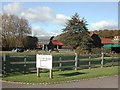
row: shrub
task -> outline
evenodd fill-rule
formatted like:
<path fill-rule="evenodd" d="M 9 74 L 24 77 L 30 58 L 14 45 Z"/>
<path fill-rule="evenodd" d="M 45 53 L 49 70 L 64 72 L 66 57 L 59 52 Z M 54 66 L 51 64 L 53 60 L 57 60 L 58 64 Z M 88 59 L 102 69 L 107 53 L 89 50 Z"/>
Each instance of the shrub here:
<path fill-rule="evenodd" d="M 111 48 L 109 47 L 105 48 L 103 48 L 103 52 L 106 53 L 111 53 Z"/>
<path fill-rule="evenodd" d="M 82 49 L 84 48 L 79 47 L 77 47 L 75 51 L 77 54 L 88 54 L 90 52 L 87 50 Z"/>
<path fill-rule="evenodd" d="M 99 48 L 94 48 L 90 51 L 94 54 L 101 54 L 101 49 Z"/>

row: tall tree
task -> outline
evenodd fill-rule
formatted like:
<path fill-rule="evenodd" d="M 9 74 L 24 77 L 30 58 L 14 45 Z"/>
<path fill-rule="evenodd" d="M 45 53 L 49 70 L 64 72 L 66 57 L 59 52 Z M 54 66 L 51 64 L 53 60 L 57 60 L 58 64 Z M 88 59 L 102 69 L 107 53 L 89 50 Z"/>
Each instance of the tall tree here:
<path fill-rule="evenodd" d="M 26 36 L 24 40 L 24 47 L 27 49 L 33 49 L 37 47 L 38 39 L 37 37 L 27 36 Z"/>
<path fill-rule="evenodd" d="M 66 24 L 64 30 L 63 28 L 64 35 L 63 33 L 60 37 L 62 38 L 60 39 L 64 44 L 65 45 L 72 47 L 73 49 L 77 49 L 75 48 L 80 47 L 84 49 L 88 49 L 88 48 L 90 45 L 90 39 L 91 41 L 89 34 L 88 36 L 88 32 L 87 25 L 88 25 L 86 20 L 84 18 L 80 18 L 78 13 L 76 13 L 71 17 L 72 18 L 68 20 Z"/>
<path fill-rule="evenodd" d="M 10 15 L 6 14 L 3 14 L 1 17 L 2 21 L 1 19 L 2 23 L 2 28 L 1 26 L 2 30 L 2 45 L 5 47 L 23 47 L 23 41 L 26 36 L 26 35 L 31 33 L 31 29 L 29 23 L 27 22 L 29 21 L 24 18 L 19 18 L 18 16 L 12 15 L 8 14 Z"/>

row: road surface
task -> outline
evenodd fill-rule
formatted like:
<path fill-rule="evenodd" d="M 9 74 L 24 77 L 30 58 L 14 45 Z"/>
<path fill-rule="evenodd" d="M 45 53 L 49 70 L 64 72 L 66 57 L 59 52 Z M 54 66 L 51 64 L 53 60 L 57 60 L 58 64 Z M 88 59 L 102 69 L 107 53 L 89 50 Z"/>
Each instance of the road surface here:
<path fill-rule="evenodd" d="M 33 85 L 20 84 L 16 83 L 6 82 L 2 81 L 4 82 L 0 81 L 2 82 L 2 88 L 118 88 L 118 76 L 111 76 L 107 77 L 97 78 L 92 79 L 91 77 L 91 79 L 81 80 L 76 82 L 64 83 L 59 84 L 45 85 L 44 85 L 37 84 Z"/>

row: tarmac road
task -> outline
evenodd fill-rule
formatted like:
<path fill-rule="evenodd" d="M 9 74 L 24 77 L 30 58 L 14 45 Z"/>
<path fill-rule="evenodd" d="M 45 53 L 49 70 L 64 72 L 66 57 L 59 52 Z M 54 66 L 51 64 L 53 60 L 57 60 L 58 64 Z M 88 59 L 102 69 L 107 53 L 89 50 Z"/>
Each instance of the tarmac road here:
<path fill-rule="evenodd" d="M 95 78 L 87 79 L 89 80 L 85 79 L 87 80 L 81 80 L 76 82 L 64 83 L 59 84 L 45 85 L 36 85 L 38 84 L 32 85 L 20 84 L 16 83 L 6 82 L 2 81 L 4 82 L 0 81 L 2 82 L 2 88 L 118 88 L 118 76 L 111 76 L 107 77 Z"/>

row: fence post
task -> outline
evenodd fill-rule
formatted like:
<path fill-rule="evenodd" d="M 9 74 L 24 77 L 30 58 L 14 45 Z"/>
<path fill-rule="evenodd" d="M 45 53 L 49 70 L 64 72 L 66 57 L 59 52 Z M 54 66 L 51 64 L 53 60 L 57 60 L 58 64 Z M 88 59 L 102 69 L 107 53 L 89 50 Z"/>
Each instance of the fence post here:
<path fill-rule="evenodd" d="M 114 53 L 112 53 L 112 66 L 114 66 L 114 55 L 113 57 Z"/>
<path fill-rule="evenodd" d="M 104 60 L 104 53 L 102 51 L 101 55 L 102 53 L 101 60 L 102 58 L 101 63 L 101 68 L 103 68 Z"/>
<path fill-rule="evenodd" d="M 62 62 L 62 57 L 60 55 L 59 60 L 59 71 L 61 71 L 62 64 L 61 60 Z"/>
<path fill-rule="evenodd" d="M 6 54 L 4 54 L 3 57 L 3 74 L 6 74 Z"/>
<path fill-rule="evenodd" d="M 77 70 L 77 66 L 78 60 L 77 61 L 78 56 L 76 52 L 75 54 L 75 70 Z"/>
<path fill-rule="evenodd" d="M 89 57 L 89 69 L 91 69 L 91 54 Z"/>
<path fill-rule="evenodd" d="M 24 73 L 26 73 L 26 57 L 24 57 Z"/>

